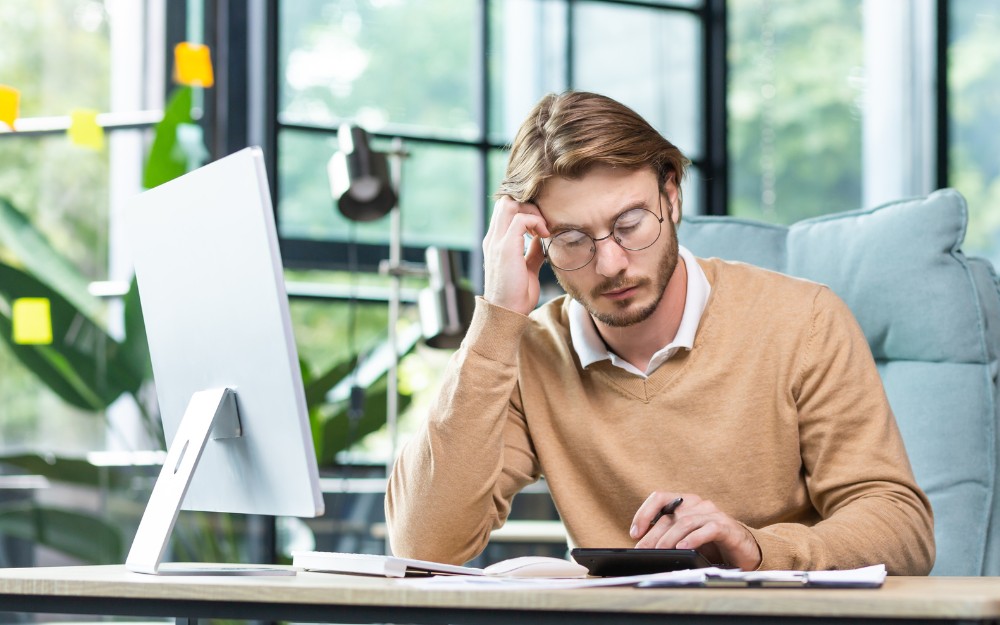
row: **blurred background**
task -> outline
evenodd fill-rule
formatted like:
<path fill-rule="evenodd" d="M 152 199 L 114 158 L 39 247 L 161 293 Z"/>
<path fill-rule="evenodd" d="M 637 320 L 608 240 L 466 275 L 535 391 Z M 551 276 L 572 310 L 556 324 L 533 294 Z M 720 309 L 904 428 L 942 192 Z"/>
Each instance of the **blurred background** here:
<path fill-rule="evenodd" d="M 598 91 L 634 107 L 694 162 L 684 186 L 685 214 L 727 214 L 779 223 L 921 195 L 945 186 L 957 188 L 970 204 L 966 252 L 1000 262 L 1000 7 L 995 0 L 181 0 L 5 0 L 0 5 L 0 85 L 18 93 L 14 130 L 0 122 L 0 307 L 5 341 L 0 342 L 0 566 L 123 561 L 161 459 L 163 446 L 121 214 L 128 197 L 250 144 L 264 147 L 327 509 L 324 518 L 307 521 L 183 513 L 174 549 L 178 558 L 235 561 L 286 560 L 291 547 L 380 552 L 385 549 L 382 507 L 385 467 L 394 445 L 386 431 L 387 307 L 393 280 L 378 268 L 389 253 L 388 221 L 352 222 L 335 209 L 326 170 L 342 123 L 361 125 L 381 151 L 401 139 L 406 151 L 398 180 L 402 257 L 420 264 L 429 245 L 456 251 L 466 289 L 481 292 L 481 244 L 510 141 L 527 111 L 545 93 L 573 89 Z M 415 271 L 402 279 L 398 376 L 400 441 L 420 419 L 449 351 L 427 347 L 417 331 L 416 293 L 428 280 Z M 513 519 L 526 521 L 497 537 L 483 560 L 566 550 L 544 483 L 517 497 Z M 28 292 L 51 299 L 54 340 L 44 345 L 19 344 L 11 334 L 13 300 Z M 175 49 L 180 42 L 206 45 L 211 54 L 212 84 L 178 82 Z M 351 385 L 365 392 L 349 403 Z"/>

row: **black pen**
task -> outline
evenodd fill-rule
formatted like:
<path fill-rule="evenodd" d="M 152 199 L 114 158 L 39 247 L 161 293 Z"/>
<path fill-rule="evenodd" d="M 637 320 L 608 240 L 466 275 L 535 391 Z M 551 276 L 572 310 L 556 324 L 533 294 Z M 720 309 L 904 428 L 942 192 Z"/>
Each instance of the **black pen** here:
<path fill-rule="evenodd" d="M 655 525 L 663 515 L 672 515 L 683 502 L 683 497 L 677 497 L 662 508 L 654 518 L 650 525 Z"/>

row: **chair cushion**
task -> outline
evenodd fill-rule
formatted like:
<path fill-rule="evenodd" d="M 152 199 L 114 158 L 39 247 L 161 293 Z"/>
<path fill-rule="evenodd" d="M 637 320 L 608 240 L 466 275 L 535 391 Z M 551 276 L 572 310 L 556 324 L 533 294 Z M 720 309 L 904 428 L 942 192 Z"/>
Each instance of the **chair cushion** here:
<path fill-rule="evenodd" d="M 951 575 L 1000 574 L 1000 557 L 986 553 L 1000 549 L 1000 498 L 997 494 L 998 405 L 997 360 L 1000 349 L 1000 301 L 995 274 L 983 260 L 966 258 L 960 250 L 968 220 L 965 201 L 955 190 L 945 189 L 925 197 L 894 202 L 871 209 L 855 210 L 804 220 L 786 227 L 726 217 L 687 216 L 679 229 L 680 242 L 699 257 L 715 256 L 746 262 L 829 285 L 852 309 L 867 338 L 901 429 L 919 485 L 928 493 L 934 509 L 937 558 L 933 573 Z M 993 548 L 982 543 L 986 539 L 995 541 Z"/>

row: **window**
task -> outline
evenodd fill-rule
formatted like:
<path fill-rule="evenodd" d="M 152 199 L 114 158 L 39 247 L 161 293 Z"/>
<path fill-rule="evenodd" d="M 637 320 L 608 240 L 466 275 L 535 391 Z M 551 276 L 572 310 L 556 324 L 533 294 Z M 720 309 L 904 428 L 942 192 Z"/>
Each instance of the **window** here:
<path fill-rule="evenodd" d="M 862 109 L 864 58 L 861 0 L 822 0 L 806 3 L 777 0 L 734 0 L 728 3 L 730 54 L 728 98 L 731 197 L 728 211 L 733 215 L 784 223 L 815 215 L 860 206 L 862 195 Z"/>
<path fill-rule="evenodd" d="M 1000 163 L 995 138 L 1000 121 L 1000 83 L 995 68 L 1000 59 L 1000 9 L 993 0 L 821 0 L 805 3 L 783 0 L 729 0 L 728 5 L 729 73 L 728 99 L 731 196 L 729 214 L 783 223 L 817 215 L 926 194 L 944 185 L 958 189 L 968 201 L 970 216 L 964 251 L 1000 262 Z"/>
<path fill-rule="evenodd" d="M 4 3 L 4 18 L 0 23 L 4 54 L 0 56 L 0 81 L 20 91 L 18 132 L 0 134 L 0 195 L 25 214 L 35 227 L 90 281 L 129 280 L 132 271 L 118 225 L 122 201 L 139 192 L 144 148 L 142 126 L 155 121 L 163 98 L 155 87 L 163 82 L 163 71 L 149 69 L 163 66 L 163 19 L 151 2 L 124 0 L 53 0 L 44 3 L 14 0 Z M 0 345 L 0 404 L 5 412 L 0 422 L 0 439 L 5 447 L 32 446 L 43 443 L 46 450 L 71 453 L 106 448 L 133 448 L 129 435 L 106 437 L 106 423 L 100 416 L 84 415 L 66 405 L 19 362 L 3 341 Z M 119 128 L 106 133 L 104 150 L 96 151 L 73 145 L 65 136 L 71 110 L 90 109 L 100 112 L 102 125 Z M 0 245 L 0 258 L 11 262 L 11 252 Z M 120 331 L 120 324 L 110 323 L 112 332 Z M 114 319 L 113 304 L 106 318 Z M 106 417 L 116 418 L 112 409 Z"/>
<path fill-rule="evenodd" d="M 631 105 L 700 163 L 705 156 L 705 15 L 700 2 L 662 3 L 597 0 L 485 0 L 456 3 L 446 0 L 310 0 L 278 3 L 277 61 L 277 214 L 286 262 L 311 266 L 346 267 L 348 240 L 360 243 L 360 266 L 370 271 L 385 257 L 389 234 L 386 220 L 351 225 L 335 208 L 327 183 L 326 164 L 337 147 L 335 132 L 342 122 L 359 124 L 380 140 L 384 150 L 390 138 L 402 137 L 407 155 L 402 164 L 400 199 L 403 243 L 409 259 L 420 260 L 423 247 L 433 244 L 469 251 L 474 267 L 492 204 L 491 196 L 505 168 L 505 150 L 529 108 L 544 94 L 572 88 L 600 91 Z M 695 171 L 686 191 L 687 210 L 698 212 L 700 175 Z"/>
<path fill-rule="evenodd" d="M 1000 8 L 993 0 L 953 0 L 949 3 L 948 61 L 948 184 L 962 192 L 969 204 L 970 216 L 964 251 L 989 257 L 995 267 L 1000 268 L 1000 151 L 997 139 L 1000 122 L 1000 77 L 996 70 L 1000 63 Z"/>

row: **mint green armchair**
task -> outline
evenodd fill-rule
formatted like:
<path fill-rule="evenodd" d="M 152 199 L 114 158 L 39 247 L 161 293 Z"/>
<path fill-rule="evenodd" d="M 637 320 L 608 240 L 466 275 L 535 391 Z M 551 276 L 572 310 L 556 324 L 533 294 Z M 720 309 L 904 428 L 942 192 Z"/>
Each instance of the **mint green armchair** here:
<path fill-rule="evenodd" d="M 982 259 L 966 257 L 961 250 L 967 223 L 967 207 L 959 192 L 945 188 L 928 196 L 804 220 L 786 227 L 726 217 L 686 216 L 679 229 L 679 240 L 697 256 L 743 261 L 829 285 L 851 308 L 865 332 L 901 429 L 918 483 L 929 496 L 934 511 L 937 558 L 932 575 L 1000 575 L 1000 476 L 998 470 L 1000 431 L 998 360 L 1000 356 L 1000 286 L 992 264 Z"/>

